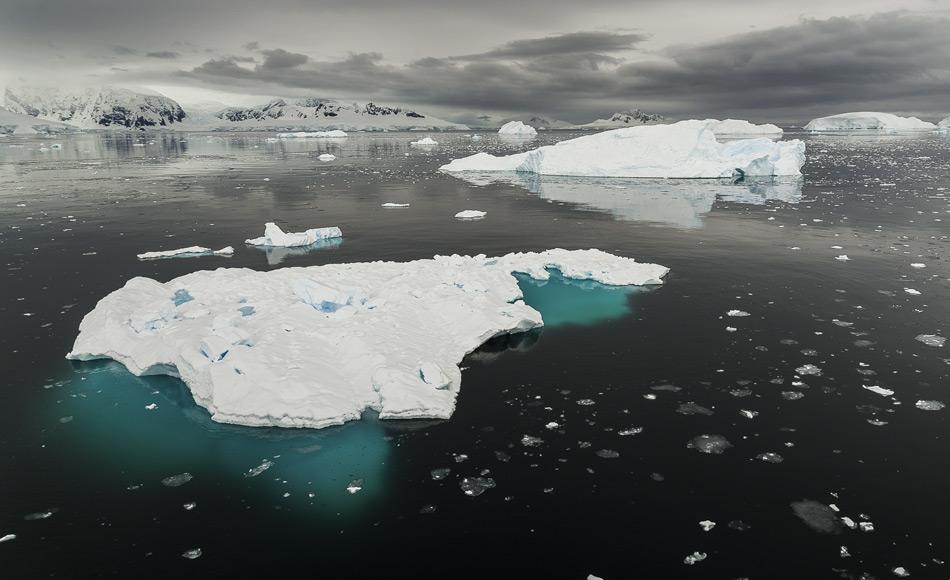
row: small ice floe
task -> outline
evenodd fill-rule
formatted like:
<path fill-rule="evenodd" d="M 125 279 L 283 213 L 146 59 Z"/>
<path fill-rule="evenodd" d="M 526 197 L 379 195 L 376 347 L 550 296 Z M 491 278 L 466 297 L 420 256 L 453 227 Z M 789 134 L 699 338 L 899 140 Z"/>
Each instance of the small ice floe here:
<path fill-rule="evenodd" d="M 709 556 L 703 552 L 696 551 L 692 554 L 688 555 L 684 558 L 684 563 L 688 565 L 693 565 L 706 559 Z"/>
<path fill-rule="evenodd" d="M 197 505 L 197 503 L 192 501 L 193 502 L 188 502 L 184 504 L 183 503 L 183 508 L 187 511 L 191 511 L 195 509 Z"/>
<path fill-rule="evenodd" d="M 439 143 L 430 137 L 426 137 L 419 140 L 410 142 L 410 146 L 423 147 L 427 147 L 439 145 L 437 144 Z"/>
<path fill-rule="evenodd" d="M 451 468 L 438 468 L 430 471 L 431 480 L 438 481 L 445 479 L 451 472 Z"/>
<path fill-rule="evenodd" d="M 526 447 L 535 447 L 539 446 L 544 442 L 541 438 L 528 435 L 524 435 L 521 440 L 521 444 Z"/>
<path fill-rule="evenodd" d="M 201 548 L 194 548 L 186 551 L 182 553 L 182 557 L 188 559 L 193 560 L 201 557 L 202 553 Z"/>
<path fill-rule="evenodd" d="M 355 494 L 363 489 L 363 479 L 358 479 L 352 481 L 347 485 L 346 490 L 350 495 Z"/>
<path fill-rule="evenodd" d="M 635 435 L 639 434 L 643 432 L 643 427 L 632 427 L 630 428 L 621 430 L 617 432 L 618 436 L 628 436 Z"/>
<path fill-rule="evenodd" d="M 25 515 L 23 519 L 27 521 L 35 521 L 48 519 L 54 515 L 59 509 L 51 508 L 44 511 L 38 512 L 33 513 Z"/>
<path fill-rule="evenodd" d="M 758 460 L 769 463 L 780 463 L 784 461 L 784 458 L 780 454 L 772 452 L 766 452 L 758 455 L 756 457 Z"/>
<path fill-rule="evenodd" d="M 339 227 L 329 227 L 309 229 L 303 232 L 286 233 L 273 222 L 267 222 L 265 226 L 264 236 L 245 240 L 247 245 L 270 247 L 295 247 L 308 246 L 323 240 L 342 238 L 343 235 Z"/>
<path fill-rule="evenodd" d="M 922 334 L 915 337 L 916 340 L 928 346 L 935 347 L 943 347 L 946 341 L 946 338 L 938 335 Z"/>
<path fill-rule="evenodd" d="M 680 403 L 676 411 L 677 413 L 688 416 L 697 415 L 711 416 L 715 413 L 712 410 L 702 406 L 692 401 L 687 401 L 689 402 Z"/>
<path fill-rule="evenodd" d="M 318 159 L 319 161 L 326 162 L 332 161 L 336 159 L 336 156 L 332 154 L 326 153 L 318 155 Z"/>
<path fill-rule="evenodd" d="M 0 538 L 0 543 L 8 542 L 16 539 L 18 535 L 10 533 L 12 534 L 7 534 L 1 537 Z"/>
<path fill-rule="evenodd" d="M 183 473 L 167 477 L 161 480 L 162 484 L 168 487 L 178 487 L 183 485 L 191 481 L 193 477 L 190 473 L 186 472 Z"/>
<path fill-rule="evenodd" d="M 555 430 L 560 428 L 562 426 L 558 423 L 553 421 L 546 423 L 545 428 L 549 430 Z"/>
<path fill-rule="evenodd" d="M 609 449 L 600 449 L 594 453 L 599 457 L 605 459 L 615 459 L 620 457 L 619 452 Z"/>
<path fill-rule="evenodd" d="M 795 369 L 797 374 L 804 376 L 812 375 L 815 376 L 821 375 L 821 369 L 815 365 L 811 364 L 807 364 L 802 366 Z"/>
<path fill-rule="evenodd" d="M 432 504 L 428 504 L 419 509 L 419 513 L 422 514 L 429 514 L 433 513 L 437 510 L 437 506 L 436 506 Z"/>
<path fill-rule="evenodd" d="M 922 263 L 912 263 L 909 265 L 913 268 L 918 269 L 926 268 L 926 264 Z"/>
<path fill-rule="evenodd" d="M 858 528 L 863 532 L 873 532 L 875 528 L 873 522 L 863 521 L 858 524 Z"/>
<path fill-rule="evenodd" d="M 410 207 L 410 204 L 406 203 L 398 203 L 389 202 L 381 204 L 381 207 L 386 208 L 403 208 Z"/>
<path fill-rule="evenodd" d="M 826 505 L 813 500 L 801 500 L 791 504 L 793 512 L 807 525 L 818 532 L 825 533 L 840 533 L 840 524 L 839 519 L 834 511 Z"/>
<path fill-rule="evenodd" d="M 899 566 L 892 569 L 893 574 L 898 577 L 909 577 L 910 573 L 904 566 Z"/>
<path fill-rule="evenodd" d="M 760 414 L 759 412 L 751 410 L 744 409 L 740 409 L 739 412 L 740 415 L 748 419 L 753 419 Z"/>
<path fill-rule="evenodd" d="M 207 256 L 232 256 L 235 250 L 230 245 L 219 250 L 213 250 L 209 248 L 200 246 L 192 246 L 190 247 L 164 251 L 153 251 L 142 253 L 137 255 L 137 259 L 144 260 L 174 258 L 187 258 Z"/>
<path fill-rule="evenodd" d="M 280 133 L 276 136 L 280 139 L 307 138 L 346 138 L 348 134 L 341 130 L 331 130 L 329 131 L 295 132 L 285 133 Z"/>
<path fill-rule="evenodd" d="M 460 486 L 464 494 L 471 497 L 477 497 L 487 490 L 495 487 L 495 481 L 489 477 L 466 477 L 461 480 Z"/>
<path fill-rule="evenodd" d="M 911 295 L 918 296 L 916 295 L 921 295 L 921 292 L 915 289 L 911 288 L 903 288 L 904 292 Z"/>
<path fill-rule="evenodd" d="M 724 436 L 704 434 L 694 438 L 687 443 L 687 448 L 693 449 L 706 454 L 721 454 L 733 446 Z"/>
<path fill-rule="evenodd" d="M 734 309 L 727 312 L 727 316 L 732 317 L 747 317 L 751 315 L 747 312 L 740 310 L 739 310 Z"/>
<path fill-rule="evenodd" d="M 918 400 L 914 405 L 919 409 L 929 411 L 937 411 L 942 410 L 945 406 L 945 404 L 939 401 L 933 400 Z"/>
<path fill-rule="evenodd" d="M 273 466 L 273 462 L 265 458 L 259 465 L 249 469 L 243 476 L 247 478 L 254 477 L 258 476 L 268 469 Z"/>
<path fill-rule="evenodd" d="M 883 396 L 890 396 L 894 394 L 894 391 L 889 389 L 874 385 L 873 386 L 863 385 L 863 388 L 870 391 Z"/>
<path fill-rule="evenodd" d="M 850 259 L 846 254 L 842 254 L 835 257 L 835 260 L 842 261 L 850 261 Z"/>
<path fill-rule="evenodd" d="M 487 214 L 487 212 L 478 210 L 464 210 L 455 214 L 454 217 L 461 220 L 475 220 L 484 218 Z"/>
<path fill-rule="evenodd" d="M 711 531 L 716 525 L 715 521 L 708 520 L 703 520 L 699 522 L 700 527 L 706 532 Z"/>
<path fill-rule="evenodd" d="M 850 552 L 849 552 L 847 547 L 842 545 L 840 548 L 839 553 L 841 558 L 846 558 L 851 556 Z"/>
<path fill-rule="evenodd" d="M 158 405 L 155 403 L 150 403 L 145 406 L 145 409 L 151 411 L 157 409 Z"/>

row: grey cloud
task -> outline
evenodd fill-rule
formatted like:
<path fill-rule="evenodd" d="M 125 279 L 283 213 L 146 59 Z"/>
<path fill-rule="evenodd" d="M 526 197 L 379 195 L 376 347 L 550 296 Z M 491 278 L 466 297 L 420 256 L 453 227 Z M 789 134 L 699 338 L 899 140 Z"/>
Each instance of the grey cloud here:
<path fill-rule="evenodd" d="M 256 41 L 252 41 L 245 44 L 243 46 L 244 49 L 254 51 L 254 50 L 258 50 L 260 48 L 260 44 Z"/>
<path fill-rule="evenodd" d="M 511 41 L 495 49 L 481 53 L 456 57 L 461 60 L 496 59 L 520 59 L 572 53 L 591 53 L 623 51 L 631 49 L 634 45 L 647 39 L 646 35 L 629 32 L 624 33 L 589 31 L 584 31 L 544 37 Z"/>
<path fill-rule="evenodd" d="M 166 59 L 171 60 L 176 59 L 180 57 L 180 53 L 173 51 L 156 51 L 152 52 L 148 52 L 145 56 L 149 58 Z"/>
<path fill-rule="evenodd" d="M 260 68 L 268 70 L 294 68 L 307 63 L 309 57 L 303 54 L 289 52 L 279 48 L 270 50 L 264 50 L 260 51 L 264 54 L 264 61 Z"/>
<path fill-rule="evenodd" d="M 112 53 L 119 55 L 133 55 L 138 53 L 135 49 L 120 45 L 116 45 L 111 47 Z"/>

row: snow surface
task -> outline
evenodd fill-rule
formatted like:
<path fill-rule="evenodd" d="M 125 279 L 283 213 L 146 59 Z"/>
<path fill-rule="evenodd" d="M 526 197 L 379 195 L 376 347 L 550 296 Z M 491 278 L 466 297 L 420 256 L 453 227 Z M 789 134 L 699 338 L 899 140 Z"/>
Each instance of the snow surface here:
<path fill-rule="evenodd" d="M 181 378 L 190 389 L 196 402 L 210 412 L 214 421 L 247 425 L 320 428 L 357 419 L 367 407 L 378 411 L 382 419 L 451 417 L 461 382 L 460 363 L 464 356 L 495 336 L 527 331 L 543 325 L 541 314 L 523 302 L 515 271 L 543 281 L 556 269 L 565 277 L 618 286 L 661 284 L 669 269 L 596 250 L 553 250 L 537 253 L 514 253 L 495 258 L 452 255 L 417 261 L 338 264 L 264 271 L 230 268 L 192 273 L 165 283 L 137 276 L 101 300 L 80 324 L 80 332 L 67 358 L 82 361 L 109 358 L 124 364 L 134 375 L 163 374 Z"/>
<path fill-rule="evenodd" d="M 745 120 L 728 119 L 722 120 L 712 119 L 708 119 L 704 121 L 709 123 L 717 136 L 735 136 L 758 135 L 768 135 L 778 137 L 783 136 L 783 130 L 779 127 L 773 124 L 767 124 L 757 125 Z"/>
<path fill-rule="evenodd" d="M 5 135 L 29 135 L 73 132 L 78 131 L 78 128 L 60 122 L 44 120 L 30 115 L 16 113 L 0 108 L 0 136 Z"/>
<path fill-rule="evenodd" d="M 344 138 L 348 136 L 346 132 L 341 130 L 331 130 L 329 131 L 308 131 L 294 132 L 280 133 L 276 136 L 280 139 L 311 138 Z"/>
<path fill-rule="evenodd" d="M 498 134 L 503 136 L 528 138 L 537 136 L 537 132 L 535 128 L 520 121 L 511 121 L 506 123 L 498 130 Z"/>
<path fill-rule="evenodd" d="M 813 119 L 804 127 L 806 130 L 819 132 L 828 131 L 876 131 L 891 132 L 914 131 L 932 131 L 938 127 L 932 123 L 926 122 L 914 117 L 901 117 L 890 113 L 872 112 L 851 112 Z"/>
<path fill-rule="evenodd" d="M 224 256 L 229 256 L 233 255 L 234 251 L 233 247 L 228 246 L 219 250 L 213 250 L 207 247 L 195 246 L 165 251 L 154 251 L 142 253 L 137 255 L 138 259 L 142 260 L 168 258 L 176 258 L 196 257 L 213 255 Z"/>
<path fill-rule="evenodd" d="M 639 126 L 612 130 L 568 140 L 522 153 L 498 157 L 483 152 L 445 164 L 441 169 L 448 172 L 478 171 L 520 172 L 547 175 L 606 177 L 711 178 L 742 176 L 800 175 L 804 158 L 805 144 L 798 140 L 774 142 L 768 138 L 746 139 L 719 144 L 709 121 L 690 120 L 667 125 Z"/>
<path fill-rule="evenodd" d="M 255 246 L 276 247 L 291 247 L 308 246 L 323 240 L 342 238 L 342 233 L 339 227 L 329 227 L 310 229 L 303 232 L 289 233 L 283 232 L 281 228 L 272 222 L 267 222 L 265 226 L 264 236 L 245 240 L 246 244 Z"/>

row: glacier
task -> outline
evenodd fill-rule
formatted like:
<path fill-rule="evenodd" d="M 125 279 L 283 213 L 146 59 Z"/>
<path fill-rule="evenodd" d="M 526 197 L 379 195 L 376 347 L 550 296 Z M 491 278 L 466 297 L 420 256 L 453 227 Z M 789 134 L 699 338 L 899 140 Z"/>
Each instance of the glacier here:
<path fill-rule="evenodd" d="M 805 145 L 801 140 L 776 141 L 766 138 L 745 139 L 722 143 L 717 141 L 713 124 L 707 121 L 691 120 L 665 125 L 647 125 L 617 129 L 580 137 L 530 151 L 500 157 L 481 152 L 468 157 L 453 160 L 439 169 L 446 172 L 483 171 L 515 172 L 551 175 L 594 177 L 667 178 L 715 178 L 743 176 L 781 176 L 800 175 L 805 158 Z"/>
<path fill-rule="evenodd" d="M 535 128 L 520 121 L 511 121 L 501 126 L 498 131 L 499 135 L 511 137 L 529 138 L 537 136 L 537 131 Z"/>
<path fill-rule="evenodd" d="M 313 245 L 319 241 L 342 238 L 342 231 L 337 227 L 329 227 L 309 229 L 303 232 L 287 233 L 273 222 L 267 222 L 265 226 L 264 236 L 245 240 L 246 244 L 254 246 L 273 247 L 297 247 Z"/>
<path fill-rule="evenodd" d="M 876 112 L 851 112 L 813 119 L 804 128 L 809 131 L 820 132 L 843 131 L 875 131 L 888 132 L 933 131 L 938 127 L 932 123 L 923 121 L 916 117 L 903 117 L 888 113 Z"/>
<path fill-rule="evenodd" d="M 542 252 L 513 253 L 498 257 L 451 255 L 407 262 L 346 263 L 259 272 L 241 267 L 191 273 L 164 283 L 138 276 L 102 299 L 83 319 L 68 360 L 113 359 L 137 376 L 161 374 L 180 378 L 189 388 L 196 403 L 210 411 L 213 421 L 245 425 L 319 428 L 355 420 L 367 409 L 377 410 L 381 419 L 450 418 L 462 383 L 459 365 L 465 356 L 493 337 L 527 331 L 544 325 L 540 313 L 525 303 L 515 273 L 546 281 L 555 270 L 568 279 L 588 280 L 611 286 L 660 285 L 669 268 L 599 251 L 554 249 Z"/>

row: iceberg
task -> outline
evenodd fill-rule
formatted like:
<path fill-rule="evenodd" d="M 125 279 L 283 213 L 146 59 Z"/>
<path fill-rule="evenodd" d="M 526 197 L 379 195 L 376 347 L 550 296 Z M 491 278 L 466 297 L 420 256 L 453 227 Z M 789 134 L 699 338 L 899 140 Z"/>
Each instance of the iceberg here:
<path fill-rule="evenodd" d="M 336 159 L 336 156 L 332 154 L 326 153 L 318 155 L 318 160 L 325 162 L 327 162 L 332 161 Z"/>
<path fill-rule="evenodd" d="M 422 147 L 431 146 L 435 146 L 439 143 L 430 137 L 426 137 L 419 140 L 410 142 L 410 146 L 418 146 Z"/>
<path fill-rule="evenodd" d="M 690 120 L 667 125 L 645 125 L 612 130 L 563 141 L 554 145 L 540 147 L 531 151 L 498 157 L 483 152 L 450 162 L 440 168 L 447 172 L 480 171 L 503 171 L 552 175 L 593 177 L 668 178 L 705 178 L 800 175 L 805 158 L 805 144 L 799 140 L 775 142 L 767 138 L 744 139 L 723 143 L 717 141 L 713 126 L 705 121 Z"/>
<path fill-rule="evenodd" d="M 942 131 L 950 131 L 950 116 L 947 116 L 947 117 L 941 120 L 938 124 L 938 128 Z"/>
<path fill-rule="evenodd" d="M 813 119 L 804 128 L 809 131 L 820 132 L 849 131 L 870 131 L 893 132 L 918 131 L 932 131 L 938 127 L 932 123 L 926 122 L 914 117 L 901 117 L 890 113 L 872 112 L 851 112 Z"/>
<path fill-rule="evenodd" d="M 344 138 L 348 136 L 347 133 L 341 130 L 330 130 L 328 131 L 306 131 L 294 132 L 280 133 L 276 136 L 280 139 L 313 138 Z"/>
<path fill-rule="evenodd" d="M 461 220 L 474 220 L 484 218 L 487 214 L 487 212 L 479 210 L 464 210 L 455 214 L 454 217 Z"/>
<path fill-rule="evenodd" d="M 499 135 L 512 137 L 527 138 L 535 137 L 538 134 L 535 128 L 520 121 L 511 121 L 501 126 L 498 132 Z"/>
<path fill-rule="evenodd" d="M 728 119 L 722 120 L 708 119 L 704 121 L 709 123 L 714 133 L 718 136 L 726 136 L 768 135 L 779 137 L 783 136 L 783 129 L 773 124 L 767 124 L 757 125 L 745 120 Z"/>
<path fill-rule="evenodd" d="M 276 247 L 291 247 L 308 246 L 323 240 L 342 238 L 342 231 L 337 227 L 329 227 L 310 229 L 303 232 L 291 233 L 285 233 L 274 222 L 267 222 L 265 226 L 264 236 L 245 240 L 246 244 L 255 246 Z"/>
<path fill-rule="evenodd" d="M 260 272 L 237 267 L 195 272 L 164 283 L 138 276 L 101 300 L 84 318 L 68 360 L 114 359 L 137 376 L 163 374 L 182 379 L 198 404 L 209 411 L 214 421 L 244 425 L 319 428 L 359 419 L 363 410 L 374 409 L 382 419 L 447 419 L 452 415 L 461 384 L 460 364 L 465 356 L 493 337 L 525 332 L 544 325 L 540 313 L 525 303 L 515 273 L 547 281 L 555 270 L 565 277 L 613 286 L 660 285 L 669 268 L 599 251 L 554 249 L 542 252 L 513 253 L 498 257 L 452 255 L 407 262 L 344 263 Z"/>
<path fill-rule="evenodd" d="M 170 258 L 185 258 L 207 256 L 215 255 L 220 256 L 231 256 L 234 252 L 234 248 L 230 246 L 217 250 L 199 246 L 193 246 L 189 247 L 164 251 L 151 251 L 136 255 L 138 259 L 143 260 Z"/>

